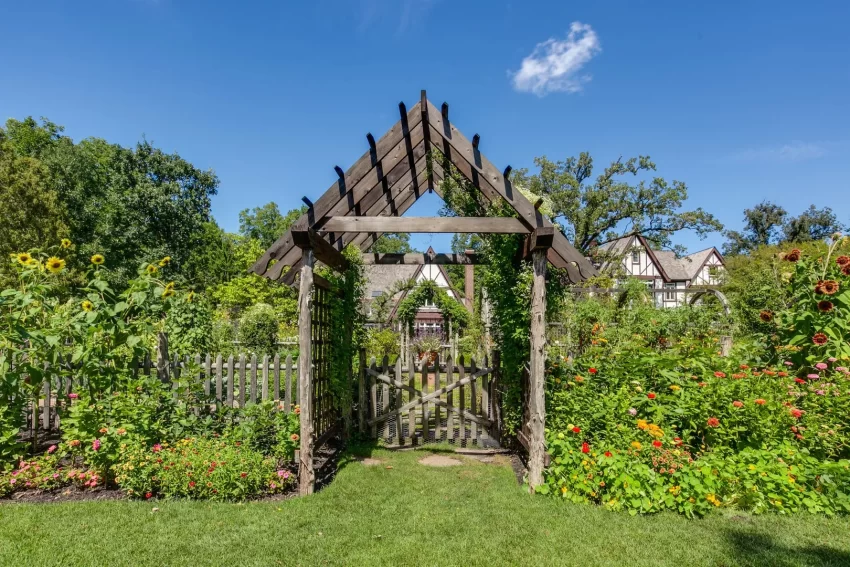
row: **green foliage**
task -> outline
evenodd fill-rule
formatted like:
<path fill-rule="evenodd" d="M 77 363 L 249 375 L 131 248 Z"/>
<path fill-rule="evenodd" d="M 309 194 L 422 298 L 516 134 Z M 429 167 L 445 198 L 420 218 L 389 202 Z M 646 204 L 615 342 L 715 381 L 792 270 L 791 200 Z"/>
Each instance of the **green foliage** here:
<path fill-rule="evenodd" d="M 364 345 L 366 350 L 367 360 L 374 358 L 379 361 L 386 357 L 392 362 L 400 355 L 400 337 L 398 333 L 389 328 L 383 329 L 369 329 L 366 333 Z"/>
<path fill-rule="evenodd" d="M 200 498 L 214 500 L 241 500 L 257 494 L 280 492 L 294 480 L 287 471 L 278 469 L 273 458 L 265 457 L 259 452 L 226 439 L 187 438 L 172 444 L 165 443 L 151 447 L 141 442 L 129 443 L 120 453 L 120 464 L 116 466 L 116 482 L 131 496 L 142 498 L 157 496 L 165 498 Z"/>
<path fill-rule="evenodd" d="M 423 280 L 414 287 L 400 303 L 396 312 L 398 319 L 412 328 L 418 310 L 428 301 L 433 302 L 440 311 L 446 325 L 450 322 L 459 329 L 465 328 L 469 323 L 469 313 L 463 305 L 452 297 L 432 280 Z"/>
<path fill-rule="evenodd" d="M 240 319 L 239 324 L 238 335 L 241 346 L 260 355 L 273 354 L 277 348 L 276 344 L 278 339 L 278 324 L 276 311 L 269 305 L 260 303 L 248 308 Z"/>
<path fill-rule="evenodd" d="M 181 355 L 192 355 L 211 352 L 211 347 L 213 343 L 213 321 L 214 313 L 204 295 L 191 293 L 174 300 L 165 320 L 165 331 L 169 338 L 169 352 Z"/>
<path fill-rule="evenodd" d="M 660 177 L 654 177 L 648 182 L 642 180 L 632 185 L 621 177 L 655 173 L 656 167 L 648 156 L 615 161 L 591 182 L 593 159 L 587 152 L 582 152 L 578 158 L 569 158 L 565 161 L 551 162 L 545 156 L 534 159 L 539 173 L 529 176 L 526 170 L 517 170 L 512 177 L 515 186 L 527 189 L 533 195 L 543 197 L 552 222 L 562 222 L 565 233 L 579 250 L 587 253 L 595 246 L 624 236 L 636 234 L 642 235 L 657 246 L 668 246 L 672 235 L 683 230 L 693 230 L 700 236 L 722 229 L 722 225 L 710 214 L 699 208 L 689 211 L 680 211 L 687 198 L 687 186 L 679 180 L 669 183 Z"/>
<path fill-rule="evenodd" d="M 410 253 L 415 251 L 410 245 L 410 235 L 407 233 L 387 233 L 381 235 L 370 247 L 368 251 L 372 253 Z"/>
<path fill-rule="evenodd" d="M 243 210 L 239 213 L 240 235 L 258 241 L 263 250 L 267 249 L 291 227 L 308 209 L 304 206 L 288 211 L 286 215 L 282 215 L 275 201 L 262 206 Z"/>
<path fill-rule="evenodd" d="M 760 247 L 775 244 L 821 241 L 844 228 L 830 208 L 817 209 L 814 205 L 797 217 L 789 217 L 787 211 L 782 207 L 766 200 L 752 208 L 744 211 L 744 231 L 728 231 L 724 234 L 728 239 L 723 248 L 725 254 L 730 256 L 752 252 Z"/>
<path fill-rule="evenodd" d="M 261 403 L 249 405 L 241 413 L 237 422 L 225 432 L 225 437 L 244 444 L 251 449 L 264 455 L 273 457 L 279 462 L 293 461 L 294 453 L 300 446 L 299 440 L 300 424 L 299 420 L 300 410 L 297 405 L 294 412 L 286 413 L 280 410 L 273 401 L 266 401 Z"/>

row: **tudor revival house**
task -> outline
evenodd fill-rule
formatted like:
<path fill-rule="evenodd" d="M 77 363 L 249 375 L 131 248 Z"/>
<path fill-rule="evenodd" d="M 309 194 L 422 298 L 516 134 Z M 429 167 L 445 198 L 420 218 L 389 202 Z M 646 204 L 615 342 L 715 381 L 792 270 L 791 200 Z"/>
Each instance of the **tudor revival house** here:
<path fill-rule="evenodd" d="M 645 238 L 641 236 L 631 236 L 606 243 L 598 248 L 608 256 L 601 266 L 603 270 L 609 269 L 619 262 L 625 274 L 644 281 L 653 294 L 656 305 L 660 307 L 673 307 L 685 304 L 692 292 L 699 288 L 712 287 L 720 284 L 720 272 L 725 269 L 723 258 L 717 249 L 713 247 L 679 258 L 671 251 L 652 250 Z"/>
<path fill-rule="evenodd" d="M 366 315 L 372 316 L 370 303 L 401 282 L 413 280 L 417 283 L 427 280 L 434 281 L 438 287 L 443 288 L 449 296 L 468 307 L 466 300 L 451 285 L 449 277 L 443 265 L 437 264 L 421 264 L 417 265 L 397 264 L 390 265 L 365 265 L 365 272 L 367 283 L 365 302 Z M 427 303 L 418 310 L 414 323 L 414 331 L 447 332 L 440 310 L 432 303 Z M 406 296 L 408 292 L 399 292 L 391 301 L 388 319 L 395 325 L 397 309 Z M 472 266 L 467 266 L 465 284 L 467 291 L 471 296 L 472 284 Z M 430 247 L 425 256 L 432 256 L 436 253 Z"/>

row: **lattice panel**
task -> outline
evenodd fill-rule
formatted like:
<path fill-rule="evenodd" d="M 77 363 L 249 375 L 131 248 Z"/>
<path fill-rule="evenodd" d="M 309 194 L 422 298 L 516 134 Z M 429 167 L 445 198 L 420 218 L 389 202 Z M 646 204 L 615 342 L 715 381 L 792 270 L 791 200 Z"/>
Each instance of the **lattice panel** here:
<path fill-rule="evenodd" d="M 313 379 L 312 385 L 313 391 L 313 422 L 316 439 L 321 440 L 336 426 L 339 416 L 339 409 L 333 394 L 331 386 L 332 342 L 332 322 L 331 303 L 334 299 L 333 292 L 316 284 L 313 289 L 313 304 L 311 314 L 311 332 Z"/>

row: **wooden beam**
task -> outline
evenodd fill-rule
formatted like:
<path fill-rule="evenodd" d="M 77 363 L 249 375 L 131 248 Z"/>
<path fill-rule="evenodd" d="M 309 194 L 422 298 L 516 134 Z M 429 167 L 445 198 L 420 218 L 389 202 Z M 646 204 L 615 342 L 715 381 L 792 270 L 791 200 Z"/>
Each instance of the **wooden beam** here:
<path fill-rule="evenodd" d="M 531 345 L 528 402 L 529 418 L 528 425 L 529 434 L 528 483 L 532 492 L 543 483 L 543 474 L 545 455 L 545 376 L 546 306 L 546 297 L 545 280 L 547 261 L 545 249 L 537 249 L 532 254 L 533 276 L 531 298 L 531 324 L 530 335 Z"/>
<path fill-rule="evenodd" d="M 313 287 L 313 268 L 315 260 L 312 248 L 304 248 L 302 252 L 302 262 L 298 305 L 299 349 L 299 376 L 298 380 L 300 412 L 299 490 L 300 495 L 308 495 L 313 493 L 315 485 L 315 474 L 313 461 L 314 443 L 313 406 L 312 333 L 312 319 L 311 315 Z"/>
<path fill-rule="evenodd" d="M 311 229 L 305 230 L 293 230 L 292 234 L 295 246 L 303 250 L 311 248 L 314 252 L 315 258 L 332 268 L 341 273 L 346 271 L 349 267 L 349 262 L 333 245 L 328 242 Z"/>
<path fill-rule="evenodd" d="M 433 255 L 418 253 L 399 254 L 385 253 L 363 253 L 363 262 L 367 265 L 426 265 L 430 264 L 437 265 L 475 265 L 481 263 L 481 259 L 477 254 L 473 253 L 458 254 L 454 253 L 437 253 Z"/>
<path fill-rule="evenodd" d="M 395 232 L 418 233 L 469 233 L 492 234 L 527 234 L 531 232 L 519 219 L 502 217 L 329 217 L 323 226 L 322 231 L 338 233 L 347 232 Z"/>
<path fill-rule="evenodd" d="M 548 250 L 552 246 L 554 238 L 555 227 L 541 227 L 534 230 L 527 236 L 519 253 L 521 259 L 528 258 L 535 250 Z"/>

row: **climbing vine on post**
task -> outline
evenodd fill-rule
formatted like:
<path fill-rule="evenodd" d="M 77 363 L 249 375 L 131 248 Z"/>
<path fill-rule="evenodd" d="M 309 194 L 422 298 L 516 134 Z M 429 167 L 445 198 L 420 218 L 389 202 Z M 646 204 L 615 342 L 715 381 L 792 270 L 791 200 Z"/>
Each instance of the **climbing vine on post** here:
<path fill-rule="evenodd" d="M 399 305 L 397 312 L 398 318 L 407 325 L 412 328 L 418 309 L 430 301 L 440 310 L 443 318 L 447 323 L 451 321 L 456 327 L 462 329 L 467 327 L 469 323 L 469 312 L 463 305 L 451 297 L 445 290 L 441 288 L 432 280 L 424 280 L 411 290 Z"/>

